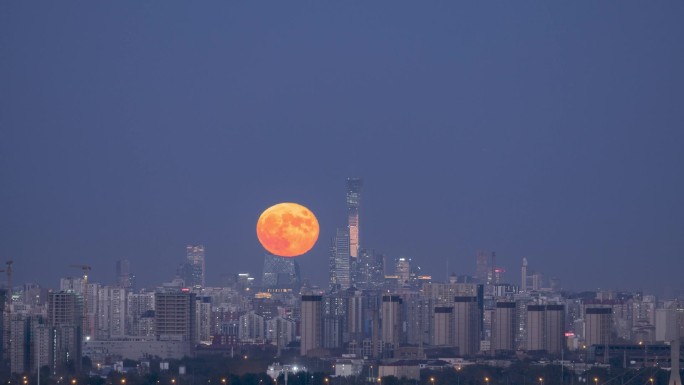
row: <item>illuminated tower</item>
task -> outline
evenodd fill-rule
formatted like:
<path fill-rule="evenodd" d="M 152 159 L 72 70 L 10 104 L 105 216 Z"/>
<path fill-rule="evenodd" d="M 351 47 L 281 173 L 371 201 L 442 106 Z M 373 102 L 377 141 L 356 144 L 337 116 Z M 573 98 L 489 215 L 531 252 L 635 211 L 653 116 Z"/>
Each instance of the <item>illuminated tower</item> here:
<path fill-rule="evenodd" d="M 186 249 L 187 262 L 190 268 L 189 275 L 191 282 L 186 282 L 186 286 L 199 287 L 205 287 L 205 251 L 203 245 L 188 245 Z"/>
<path fill-rule="evenodd" d="M 363 180 L 359 178 L 347 178 L 346 185 L 347 185 L 346 198 L 348 217 L 348 228 L 350 243 L 350 256 L 354 262 L 358 256 L 360 241 L 360 232 L 359 215 L 361 200 L 361 191 L 363 184 Z"/>

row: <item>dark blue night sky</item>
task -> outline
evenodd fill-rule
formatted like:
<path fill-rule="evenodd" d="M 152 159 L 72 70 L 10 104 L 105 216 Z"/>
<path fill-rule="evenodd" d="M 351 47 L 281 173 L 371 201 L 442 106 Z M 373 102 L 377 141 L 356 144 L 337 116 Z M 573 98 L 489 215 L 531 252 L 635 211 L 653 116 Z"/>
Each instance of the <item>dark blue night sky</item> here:
<path fill-rule="evenodd" d="M 365 180 L 361 217 L 362 245 L 392 257 L 408 256 L 441 280 L 447 260 L 455 273 L 473 273 L 477 249 L 496 251 L 508 281 L 518 284 L 520 259 L 526 255 L 532 267 L 572 289 L 620 288 L 659 291 L 684 288 L 684 5 L 681 1 L 529 2 L 42 2 L 2 1 L 0 11 L 0 259 L 14 259 L 15 283 L 36 282 L 55 287 L 60 276 L 81 274 L 69 264 L 92 264 L 92 281 L 113 282 L 115 260 L 127 257 L 143 286 L 171 279 L 188 243 L 203 243 L 207 250 L 208 284 L 218 284 L 222 275 L 245 270 L 260 276 L 263 254 L 254 231 L 260 211 L 279 201 L 296 201 L 313 209 L 321 224 L 321 238 L 313 251 L 299 259 L 304 273 L 315 283 L 326 284 L 329 239 L 345 219 L 345 177 L 358 176 Z"/>

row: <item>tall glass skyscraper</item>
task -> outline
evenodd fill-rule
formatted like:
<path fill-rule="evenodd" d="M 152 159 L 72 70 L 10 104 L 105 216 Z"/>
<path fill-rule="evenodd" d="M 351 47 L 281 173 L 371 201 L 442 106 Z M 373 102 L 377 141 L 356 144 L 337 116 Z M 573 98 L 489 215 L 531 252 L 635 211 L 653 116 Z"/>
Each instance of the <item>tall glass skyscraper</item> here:
<path fill-rule="evenodd" d="M 360 243 L 359 228 L 359 213 L 361 201 L 361 191 L 363 184 L 363 180 L 359 178 L 347 178 L 346 185 L 346 198 L 348 217 L 348 228 L 350 248 L 350 256 L 354 262 L 358 256 Z"/>

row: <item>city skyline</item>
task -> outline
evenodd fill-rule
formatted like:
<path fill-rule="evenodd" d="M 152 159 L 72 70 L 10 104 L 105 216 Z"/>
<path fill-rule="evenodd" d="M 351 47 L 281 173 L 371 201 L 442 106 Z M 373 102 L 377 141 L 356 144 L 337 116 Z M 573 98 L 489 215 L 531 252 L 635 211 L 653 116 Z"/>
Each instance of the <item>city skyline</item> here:
<path fill-rule="evenodd" d="M 245 271 L 259 277 L 264 256 L 253 230 L 259 213 L 277 202 L 290 201 L 307 205 L 321 222 L 320 242 L 299 260 L 302 277 L 326 286 L 330 242 L 337 229 L 349 225 L 345 179 L 363 178 L 359 243 L 391 259 L 403 257 L 417 261 L 425 272 L 445 281 L 449 272 L 473 275 L 477 250 L 496 252 L 496 266 L 505 269 L 508 281 L 517 276 L 524 256 L 534 269 L 572 289 L 640 289 L 662 293 L 683 289 L 678 272 L 684 270 L 684 181 L 682 177 L 684 102 L 683 4 L 673 1 L 657 5 L 592 3 L 588 4 L 482 3 L 325 5 L 221 3 L 195 7 L 185 4 L 42 4 L 38 7 L 12 1 L 0 3 L 0 181 L 0 260 L 14 260 L 14 281 L 54 286 L 58 277 L 80 274 L 69 265 L 89 265 L 94 280 L 113 282 L 115 261 L 128 259 L 138 287 L 168 280 L 183 259 L 187 244 L 206 246 L 206 284 L 219 284 L 224 275 Z"/>

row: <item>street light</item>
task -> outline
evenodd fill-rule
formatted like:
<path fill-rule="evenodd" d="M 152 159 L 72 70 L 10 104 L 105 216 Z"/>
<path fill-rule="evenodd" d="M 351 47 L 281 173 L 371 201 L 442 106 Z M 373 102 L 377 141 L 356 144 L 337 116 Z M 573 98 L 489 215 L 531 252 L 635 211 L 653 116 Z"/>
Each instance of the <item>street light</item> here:
<path fill-rule="evenodd" d="M 654 383 L 654 378 L 649 378 L 649 381 L 651 385 L 655 384 Z"/>
<path fill-rule="evenodd" d="M 543 385 L 543 378 L 541 377 L 539 377 L 539 381 L 540 385 Z"/>
<path fill-rule="evenodd" d="M 431 384 L 434 385 L 435 380 L 434 377 L 431 377 L 430 380 Z"/>
<path fill-rule="evenodd" d="M 595 385 L 598 385 L 598 379 L 599 381 L 598 377 L 594 377 L 594 379 Z"/>
<path fill-rule="evenodd" d="M 484 378 L 486 385 L 489 385 L 489 381 L 490 381 L 489 377 L 485 377 L 485 380 Z"/>
<path fill-rule="evenodd" d="M 126 379 L 124 378 L 121 379 L 121 384 L 125 384 L 126 383 Z"/>

